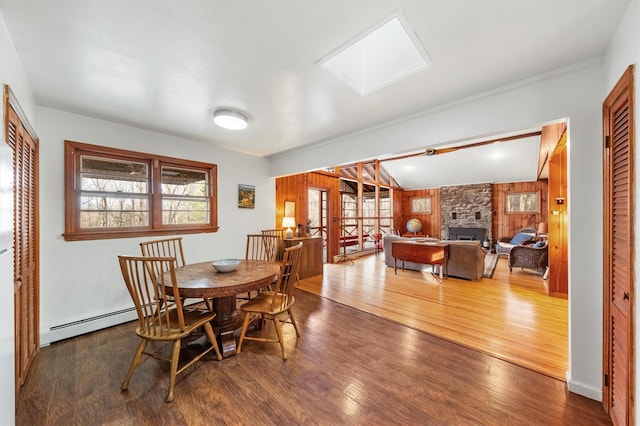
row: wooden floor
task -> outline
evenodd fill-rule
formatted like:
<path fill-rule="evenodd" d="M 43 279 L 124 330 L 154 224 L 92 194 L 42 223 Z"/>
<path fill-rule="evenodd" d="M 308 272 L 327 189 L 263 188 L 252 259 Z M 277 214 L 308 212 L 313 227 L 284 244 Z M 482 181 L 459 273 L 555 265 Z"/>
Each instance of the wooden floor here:
<path fill-rule="evenodd" d="M 40 350 L 17 402 L 17 425 L 170 425 L 292 425 L 297 424 L 320 425 L 350 424 L 357 425 L 597 425 L 610 423 L 600 403 L 568 392 L 563 382 L 437 337 L 304 291 L 298 291 L 295 310 L 302 335 L 297 340 L 291 326 L 285 326 L 285 338 L 289 351 L 288 361 L 282 361 L 277 344 L 248 341 L 240 355 L 218 361 L 210 355 L 178 378 L 173 403 L 164 403 L 168 386 L 168 366 L 151 359 L 139 366 L 126 392 L 119 389 L 138 342 L 133 322 L 54 344 Z M 363 263 L 338 265 L 324 275 L 336 286 L 335 277 L 344 276 L 344 286 L 356 286 L 352 276 L 359 267 L 366 268 L 371 261 L 363 259 Z M 523 307 L 525 298 L 514 296 L 513 310 L 531 316 L 531 308 Z M 445 301 L 450 290 L 423 281 L 422 286 L 434 287 Z M 383 288 L 372 286 L 373 298 L 390 298 Z M 414 310 L 418 307 L 388 308 L 392 310 Z M 272 328 L 267 329 L 255 333 L 273 334 Z"/>
<path fill-rule="evenodd" d="M 510 273 L 506 258 L 500 257 L 493 277 L 474 282 L 453 278 L 445 279 L 441 285 L 430 273 L 398 270 L 397 276 L 392 269 L 384 265 L 384 255 L 371 255 L 348 262 L 324 265 L 324 275 L 301 281 L 301 288 L 318 295 L 463 345 L 564 381 L 568 365 L 567 300 L 547 296 L 545 282 L 540 275 L 519 268 Z"/>

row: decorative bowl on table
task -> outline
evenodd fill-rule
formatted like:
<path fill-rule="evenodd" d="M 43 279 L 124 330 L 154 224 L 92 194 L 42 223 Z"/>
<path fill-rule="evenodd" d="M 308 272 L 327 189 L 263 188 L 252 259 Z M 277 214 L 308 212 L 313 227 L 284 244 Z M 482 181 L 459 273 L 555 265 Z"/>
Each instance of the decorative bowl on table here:
<path fill-rule="evenodd" d="M 241 261 L 237 259 L 223 259 L 221 260 L 216 260 L 212 262 L 212 265 L 217 271 L 222 273 L 234 271 Z"/>

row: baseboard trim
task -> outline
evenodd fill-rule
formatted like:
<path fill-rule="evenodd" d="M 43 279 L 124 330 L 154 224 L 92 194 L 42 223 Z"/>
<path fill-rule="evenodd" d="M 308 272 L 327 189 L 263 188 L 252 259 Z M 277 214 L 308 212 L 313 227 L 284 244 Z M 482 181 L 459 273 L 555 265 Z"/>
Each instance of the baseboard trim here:
<path fill-rule="evenodd" d="M 602 403 L 602 389 L 598 389 L 580 382 L 571 379 L 570 375 L 571 374 L 567 373 L 566 380 L 567 386 L 569 391 L 576 394 L 595 400 Z"/>

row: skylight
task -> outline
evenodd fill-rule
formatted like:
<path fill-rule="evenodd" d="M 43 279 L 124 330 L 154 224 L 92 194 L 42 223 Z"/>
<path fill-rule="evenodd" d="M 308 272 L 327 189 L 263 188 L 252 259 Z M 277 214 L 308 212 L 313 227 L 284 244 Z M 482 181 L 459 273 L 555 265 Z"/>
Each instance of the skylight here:
<path fill-rule="evenodd" d="M 320 67 L 354 90 L 362 96 L 367 95 L 399 81 L 427 68 L 430 61 L 428 55 L 402 15 L 397 14 L 372 31 L 354 41 L 349 42 L 318 62 Z"/>

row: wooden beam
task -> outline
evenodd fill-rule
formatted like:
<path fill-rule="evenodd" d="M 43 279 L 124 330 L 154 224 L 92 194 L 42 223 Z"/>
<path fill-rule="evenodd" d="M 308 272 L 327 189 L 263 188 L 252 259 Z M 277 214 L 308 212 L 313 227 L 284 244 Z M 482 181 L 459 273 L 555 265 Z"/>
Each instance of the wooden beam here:
<path fill-rule="evenodd" d="M 532 137 L 541 135 L 541 131 L 536 131 L 523 134 L 493 139 L 488 140 L 455 147 L 450 147 L 438 149 L 434 148 L 428 148 L 423 152 L 403 155 L 379 160 L 380 162 L 387 161 L 391 161 L 420 156 L 432 156 L 452 152 L 463 149 L 482 146 L 490 144 L 504 142 Z"/>

